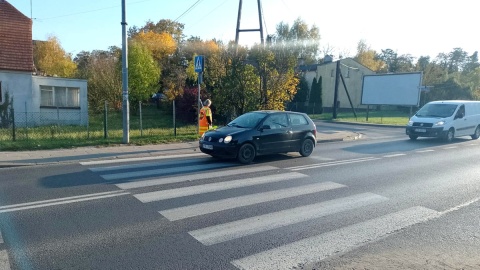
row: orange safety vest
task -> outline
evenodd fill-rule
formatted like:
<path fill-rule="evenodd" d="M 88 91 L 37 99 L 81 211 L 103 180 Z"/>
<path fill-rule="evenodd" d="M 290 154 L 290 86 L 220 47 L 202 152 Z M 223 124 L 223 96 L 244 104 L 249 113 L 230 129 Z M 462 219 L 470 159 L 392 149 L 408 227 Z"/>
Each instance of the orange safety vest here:
<path fill-rule="evenodd" d="M 212 115 L 211 110 L 208 106 L 204 106 L 200 111 L 199 120 L 199 135 L 203 135 L 209 128 L 209 124 L 207 119 L 208 115 L 211 119 Z"/>

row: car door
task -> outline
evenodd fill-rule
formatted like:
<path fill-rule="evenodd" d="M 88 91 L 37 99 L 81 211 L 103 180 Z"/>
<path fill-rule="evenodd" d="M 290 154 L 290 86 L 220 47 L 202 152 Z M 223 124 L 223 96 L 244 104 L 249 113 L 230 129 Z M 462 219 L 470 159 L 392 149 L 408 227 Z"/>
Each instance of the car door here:
<path fill-rule="evenodd" d="M 470 135 L 469 132 L 469 120 L 468 122 L 469 117 L 465 115 L 465 105 L 461 104 L 459 107 L 454 118 L 454 123 L 456 131 L 456 132 L 455 136 L 459 136 Z"/>
<path fill-rule="evenodd" d="M 292 133 L 292 141 L 291 145 L 292 147 L 292 151 L 296 151 L 301 148 L 300 147 L 303 140 L 306 136 L 309 131 L 310 131 L 309 127 L 309 123 L 307 119 L 306 119 L 304 115 L 296 113 L 289 113 L 290 120 Z"/>
<path fill-rule="evenodd" d="M 264 153 L 269 153 L 288 152 L 290 149 L 291 132 L 288 121 L 287 114 L 282 112 L 270 114 L 264 121 L 262 125 L 260 134 L 257 138 L 258 148 L 259 146 L 259 152 Z"/>

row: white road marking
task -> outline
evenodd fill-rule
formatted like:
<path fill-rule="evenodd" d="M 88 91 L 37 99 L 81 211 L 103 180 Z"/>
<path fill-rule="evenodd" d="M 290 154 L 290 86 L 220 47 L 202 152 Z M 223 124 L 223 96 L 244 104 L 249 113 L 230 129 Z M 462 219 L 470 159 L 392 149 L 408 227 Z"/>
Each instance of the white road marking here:
<path fill-rule="evenodd" d="M 160 166 L 164 167 L 175 166 L 187 166 L 189 162 L 190 163 L 195 162 L 198 164 L 198 161 L 202 161 L 202 159 L 184 159 L 186 160 L 178 161 L 180 160 L 166 161 L 152 162 L 140 163 L 124 165 L 119 165 L 104 167 L 97 167 L 89 168 L 90 171 L 95 172 L 104 172 L 117 170 L 121 170 L 136 169 L 141 168 L 156 167 Z"/>
<path fill-rule="evenodd" d="M 302 195 L 311 194 L 323 191 L 346 187 L 345 185 L 329 182 L 324 182 L 301 186 L 266 192 L 259 193 L 231 198 L 182 207 L 165 210 L 158 212 L 171 221 L 174 221 L 221 211 L 241 207 L 288 198 L 290 198 Z"/>
<path fill-rule="evenodd" d="M 163 169 L 145 170 L 119 173 L 102 175 L 100 176 L 106 180 L 118 180 L 127 178 L 144 177 L 155 175 L 160 175 L 165 174 L 185 172 L 193 172 L 191 171 L 198 172 L 204 170 L 212 169 L 216 169 L 235 166 L 231 163 L 214 163 L 210 164 L 203 164 L 188 166 L 179 167 L 161 168 Z"/>
<path fill-rule="evenodd" d="M 192 236 L 204 245 L 211 245 L 266 231 L 286 226 L 345 211 L 350 210 L 369 205 L 386 201 L 388 198 L 378 195 L 370 193 L 364 193 L 343 198 L 323 202 L 294 208 L 272 213 L 218 225 L 205 228 L 189 232 Z M 267 266 L 265 269 L 275 269 Z"/>
<path fill-rule="evenodd" d="M 232 261 L 232 264 L 241 269 L 290 269 L 312 262 L 317 262 L 325 259 L 339 252 L 344 252 L 366 244 L 379 238 L 412 225 L 437 217 L 439 213 L 433 210 L 422 207 L 413 207 L 408 209 L 356 224 L 295 242 L 276 248 L 262 252 L 240 259 Z"/>
<path fill-rule="evenodd" d="M 93 165 L 109 164 L 120 163 L 131 162 L 136 161 L 157 160 L 167 159 L 178 158 L 192 157 L 201 156 L 205 156 L 205 154 L 201 153 L 196 153 L 192 154 L 182 154 L 178 155 L 158 156 L 145 157 L 131 158 L 118 159 L 110 160 L 104 160 L 92 161 L 80 162 L 81 166 L 82 165 L 88 166 Z"/>
<path fill-rule="evenodd" d="M 119 191 L 114 191 L 90 194 L 68 197 L 46 200 L 17 204 L 4 206 L 0 206 L 0 213 L 12 212 L 16 211 L 32 209 L 58 205 L 74 203 L 92 200 L 102 199 L 130 194 L 131 193 L 121 190 L 117 190 Z"/>
<path fill-rule="evenodd" d="M 443 149 L 447 150 L 450 149 L 455 149 L 459 147 L 456 146 L 452 146 L 448 147 L 444 147 Z"/>
<path fill-rule="evenodd" d="M 430 149 L 428 149 L 426 150 L 415 151 L 418 153 L 422 153 L 433 152 L 436 150 Z"/>
<path fill-rule="evenodd" d="M 271 166 L 260 166 L 258 167 L 249 167 L 247 168 L 243 167 L 239 169 L 231 169 L 227 171 L 221 171 L 205 172 L 186 175 L 177 176 L 162 178 L 147 180 L 130 182 L 126 183 L 116 184 L 116 186 L 122 189 L 131 189 L 166 184 L 177 183 L 189 181 L 194 181 L 219 177 L 222 177 L 235 175 L 251 173 L 273 170 L 278 170 L 279 168 Z"/>
<path fill-rule="evenodd" d="M 386 155 L 382 157 L 388 158 L 401 156 L 405 156 L 407 154 L 403 153 L 397 153 L 399 154 Z"/>
<path fill-rule="evenodd" d="M 171 189 L 151 192 L 134 195 L 138 200 L 145 203 L 175 198 L 206 193 L 237 188 L 284 181 L 306 177 L 309 177 L 303 174 L 292 172 L 279 174 L 258 177 L 222 182 L 208 184 L 196 186 L 192 186 L 174 189 Z"/>
<path fill-rule="evenodd" d="M 300 166 L 285 168 L 294 171 L 309 169 L 313 169 L 316 168 L 333 166 L 349 164 L 361 162 L 377 160 L 381 159 L 382 158 L 368 157 L 364 157 L 366 158 L 361 158 L 348 160 L 344 160 L 329 162 L 314 164 Z"/>

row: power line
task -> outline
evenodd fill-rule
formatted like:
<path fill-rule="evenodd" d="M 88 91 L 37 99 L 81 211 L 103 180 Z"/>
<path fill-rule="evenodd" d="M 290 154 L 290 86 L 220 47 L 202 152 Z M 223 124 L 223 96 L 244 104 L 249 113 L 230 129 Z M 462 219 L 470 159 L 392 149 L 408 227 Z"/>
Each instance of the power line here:
<path fill-rule="evenodd" d="M 121 5 L 115 5 L 117 6 L 113 6 L 102 8 L 92 10 L 82 11 L 84 12 L 79 12 L 68 14 L 53 17 L 45 18 L 33 18 L 33 19 L 42 21 L 43 20 L 57 19 L 58 18 L 67 17 L 81 14 L 90 13 L 113 8 L 121 7 Z M 138 1 L 127 4 L 129 5 L 136 4 L 149 1 L 154 1 L 152 0 L 140 0 L 142 1 Z"/>
<path fill-rule="evenodd" d="M 217 6 L 209 12 L 207 14 L 203 15 L 201 19 L 197 20 L 196 19 L 196 24 L 192 26 L 198 26 L 198 23 L 202 21 L 219 8 L 229 1 L 230 0 L 224 0 L 221 4 Z M 191 29 L 191 27 L 187 27 L 189 28 L 185 28 L 187 29 Z"/>
<path fill-rule="evenodd" d="M 189 12 L 198 4 L 202 1 L 204 0 L 198 0 L 184 12 L 177 18 L 173 21 L 176 22 L 178 22 L 178 20 Z"/>

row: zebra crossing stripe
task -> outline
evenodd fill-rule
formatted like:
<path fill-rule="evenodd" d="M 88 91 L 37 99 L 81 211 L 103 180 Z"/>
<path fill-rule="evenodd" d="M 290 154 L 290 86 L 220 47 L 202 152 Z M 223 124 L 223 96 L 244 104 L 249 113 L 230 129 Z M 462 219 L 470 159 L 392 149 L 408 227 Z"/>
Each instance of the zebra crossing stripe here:
<path fill-rule="evenodd" d="M 410 226 L 440 216 L 439 212 L 423 207 L 413 207 L 401 211 L 339 229 L 316 236 L 308 238 L 233 261 L 231 263 L 240 269 L 291 269 L 309 263 L 317 262 L 325 259 L 339 252 L 344 252 L 363 245 L 386 235 Z"/>
<path fill-rule="evenodd" d="M 202 162 L 204 161 L 199 161 L 199 159 L 185 159 L 187 160 L 182 160 L 181 162 L 177 160 L 172 161 L 154 162 L 149 162 L 133 164 L 124 165 L 120 165 L 101 167 L 97 167 L 89 168 L 90 171 L 95 172 L 105 172 L 119 170 L 137 169 L 141 168 L 154 167 L 162 166 L 163 167 L 179 166 L 184 166 L 187 164 L 195 163 L 197 164 Z"/>
<path fill-rule="evenodd" d="M 370 193 L 364 193 L 347 197 L 294 208 L 268 214 L 258 216 L 205 228 L 189 232 L 189 234 L 205 245 L 211 245 L 266 231 L 310 220 L 321 217 L 378 203 L 388 200 L 386 197 Z M 275 269 L 273 268 L 263 268 L 266 269 Z"/>
<path fill-rule="evenodd" d="M 260 166 L 258 167 L 251 167 L 247 168 L 233 169 L 226 171 L 203 172 L 199 174 L 193 174 L 162 178 L 147 180 L 130 182 L 126 183 L 116 184 L 116 186 L 122 189 L 131 189 L 165 184 L 178 183 L 182 182 L 199 180 L 230 176 L 241 174 L 245 174 L 273 170 L 278 170 L 279 168 L 271 166 Z"/>
<path fill-rule="evenodd" d="M 209 202 L 165 210 L 158 212 L 171 221 L 174 221 L 197 216 L 208 214 L 225 210 L 267 202 L 303 195 L 311 194 L 323 191 L 346 187 L 345 185 L 332 182 L 325 182 L 321 183 L 318 183 L 296 187 L 253 194 Z"/>
<path fill-rule="evenodd" d="M 118 180 L 128 178 L 134 178 L 145 177 L 155 175 L 162 175 L 174 173 L 196 172 L 204 170 L 215 169 L 236 166 L 231 163 L 214 163 L 210 164 L 202 164 L 189 166 L 185 166 L 165 168 L 160 169 L 136 171 L 119 173 L 102 175 L 100 176 L 106 180 Z"/>
<path fill-rule="evenodd" d="M 171 189 L 144 193 L 133 195 L 139 200 L 144 203 L 188 196 L 212 192 L 257 185 L 284 181 L 306 177 L 309 177 L 304 174 L 293 172 L 288 172 L 290 173 L 277 174 L 259 177 L 222 182 L 208 184 L 196 186 L 192 186 L 174 189 Z"/>

